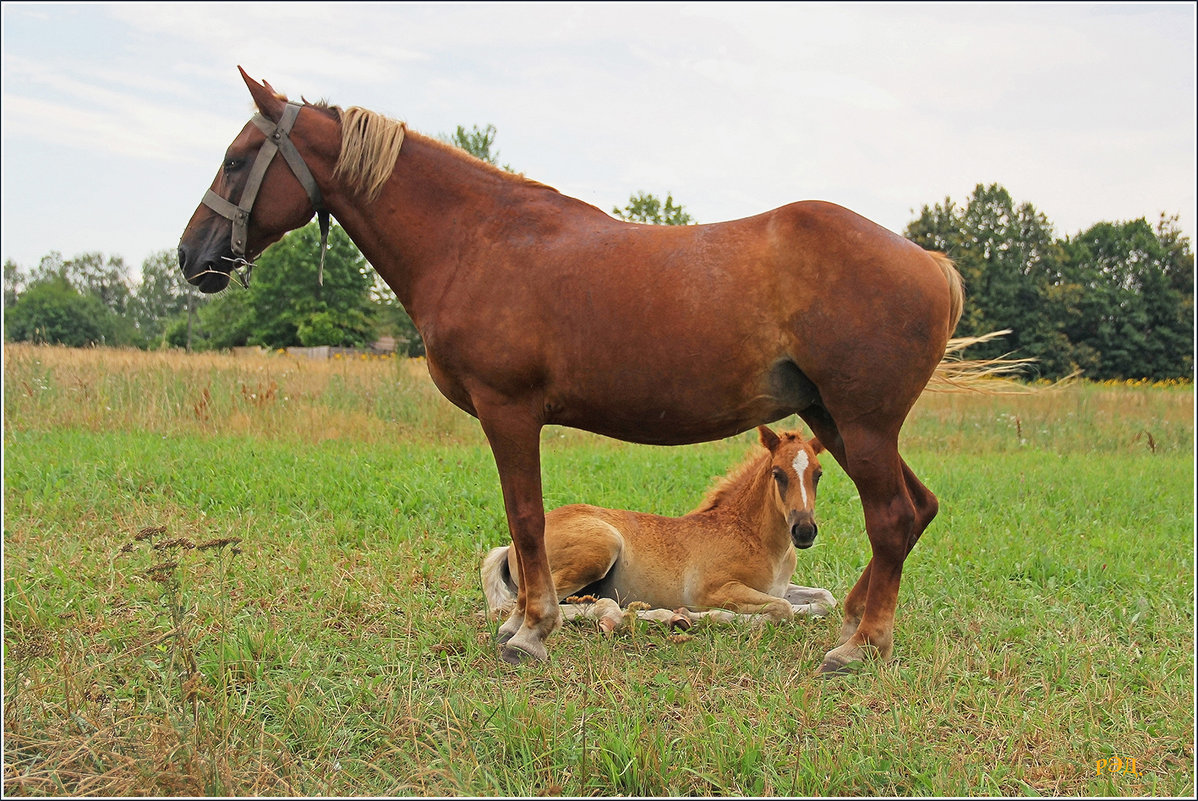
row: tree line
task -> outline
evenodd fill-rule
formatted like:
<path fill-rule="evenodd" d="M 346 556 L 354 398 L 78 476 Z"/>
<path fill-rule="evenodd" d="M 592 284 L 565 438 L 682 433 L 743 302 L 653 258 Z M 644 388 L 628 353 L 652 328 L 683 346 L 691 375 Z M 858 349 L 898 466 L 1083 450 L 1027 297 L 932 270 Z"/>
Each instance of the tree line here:
<path fill-rule="evenodd" d="M 1153 225 L 1144 220 L 1098 223 L 1072 237 L 1057 238 L 1050 220 L 1029 203 L 1017 203 L 1001 185 L 979 185 L 962 205 L 950 199 L 923 207 L 902 233 L 914 243 L 952 256 L 964 278 L 967 300 L 957 337 L 1011 329 L 1005 338 L 975 346 L 970 357 L 1033 357 L 1038 376 L 1055 379 L 1079 370 L 1089 379 L 1192 379 L 1194 347 L 1194 259 L 1189 239 L 1181 234 L 1176 217 L 1163 216 Z M 366 346 L 382 336 L 393 336 L 406 355 L 422 355 L 424 346 L 407 313 L 339 226 L 331 228 L 323 286 L 318 284 L 319 235 L 313 223 L 286 236 L 259 257 L 249 290 L 202 296 L 183 281 L 174 251 L 163 250 L 143 261 L 140 280 L 134 285 L 123 259 L 90 253 L 68 259 L 51 252 L 29 273 L 10 261 L 4 263 L 4 327 L 6 340 L 85 345 L 222 349 L 248 344 L 276 348 L 298 345 Z M 611 213 L 620 219 L 651 224 L 693 224 L 696 220 L 673 198 L 638 192 Z M 498 164 L 494 126 L 459 128 L 441 138 L 492 164 Z"/>

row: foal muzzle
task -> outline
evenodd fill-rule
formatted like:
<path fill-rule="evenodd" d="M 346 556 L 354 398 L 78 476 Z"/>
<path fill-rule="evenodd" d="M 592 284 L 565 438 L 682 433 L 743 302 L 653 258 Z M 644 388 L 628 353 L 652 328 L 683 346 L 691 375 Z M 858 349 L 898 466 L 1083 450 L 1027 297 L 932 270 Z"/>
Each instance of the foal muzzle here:
<path fill-rule="evenodd" d="M 812 546 L 818 533 L 818 527 L 811 513 L 803 513 L 791 512 L 788 516 L 787 522 L 792 542 L 797 549 L 805 549 Z"/>

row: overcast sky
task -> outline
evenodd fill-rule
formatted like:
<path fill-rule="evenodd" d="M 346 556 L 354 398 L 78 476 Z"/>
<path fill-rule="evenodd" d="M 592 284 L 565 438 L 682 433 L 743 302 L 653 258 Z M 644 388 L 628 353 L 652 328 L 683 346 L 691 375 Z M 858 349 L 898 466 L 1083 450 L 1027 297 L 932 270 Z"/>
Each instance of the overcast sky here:
<path fill-rule="evenodd" d="M 796 200 L 815 198 L 838 202 L 900 233 L 924 204 L 966 199 L 978 183 L 998 183 L 1048 216 L 1059 236 L 1075 234 L 1095 223 L 1178 214 L 1191 241 L 1195 232 L 1195 4 L 1174 4 L 442 3 L 219 3 L 47 4 L 3 2 L 2 257 L 29 269 L 48 253 L 121 255 L 134 270 L 153 252 L 173 248 L 232 140 L 252 111 L 237 65 L 292 97 L 368 107 L 434 136 L 462 126 L 495 124 L 500 161 L 535 179 L 610 211 L 637 190 L 672 196 L 702 223 L 743 217 Z"/>

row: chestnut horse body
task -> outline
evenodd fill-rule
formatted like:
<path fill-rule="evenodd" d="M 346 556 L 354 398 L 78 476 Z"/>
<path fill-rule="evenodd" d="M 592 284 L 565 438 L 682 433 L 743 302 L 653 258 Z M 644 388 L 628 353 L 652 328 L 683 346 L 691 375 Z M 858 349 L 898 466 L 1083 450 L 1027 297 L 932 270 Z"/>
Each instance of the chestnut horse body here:
<path fill-rule="evenodd" d="M 498 631 L 505 660 L 547 659 L 545 640 L 561 623 L 546 555 L 539 447 L 543 425 L 571 426 L 631 442 L 671 445 L 715 440 L 797 413 L 857 486 L 873 557 L 846 598 L 841 642 L 825 656 L 821 671 L 836 671 L 865 657 L 891 655 L 895 607 L 904 559 L 937 511 L 937 500 L 899 457 L 898 438 L 904 420 L 945 354 L 946 344 L 961 314 L 962 289 L 952 263 L 841 207 L 826 202 L 798 202 L 752 217 L 718 224 L 668 227 L 627 223 L 543 185 L 509 174 L 365 110 L 294 104 L 241 73 L 262 115 L 233 141 L 210 192 L 234 204 L 243 193 L 272 122 L 294 116 L 281 138 L 292 143 L 319 189 L 320 203 L 302 186 L 292 160 L 274 159 L 261 174 L 242 252 L 230 244 L 230 222 L 205 199 L 184 230 L 179 249 L 182 272 L 204 292 L 224 289 L 232 269 L 320 212 L 332 214 L 405 306 L 424 340 L 431 377 L 445 397 L 479 419 L 496 461 L 520 576 L 517 608 Z M 369 174 L 376 138 L 388 133 L 402 142 L 373 188 Z"/>

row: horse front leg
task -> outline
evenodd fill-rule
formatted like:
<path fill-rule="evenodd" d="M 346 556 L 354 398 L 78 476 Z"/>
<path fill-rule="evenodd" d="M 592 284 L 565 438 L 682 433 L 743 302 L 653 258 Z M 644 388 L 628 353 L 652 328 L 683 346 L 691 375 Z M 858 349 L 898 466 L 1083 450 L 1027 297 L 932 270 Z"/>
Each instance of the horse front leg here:
<path fill-rule="evenodd" d="M 499 629 L 498 638 L 502 644 L 501 655 L 506 662 L 518 663 L 531 659 L 545 662 L 549 656 L 544 642 L 561 624 L 561 616 L 544 544 L 544 513 L 539 454 L 541 422 L 516 408 L 505 407 L 494 410 L 478 409 L 478 416 L 492 450 L 500 478 L 508 524 L 519 569 L 517 606 L 512 615 Z"/>

